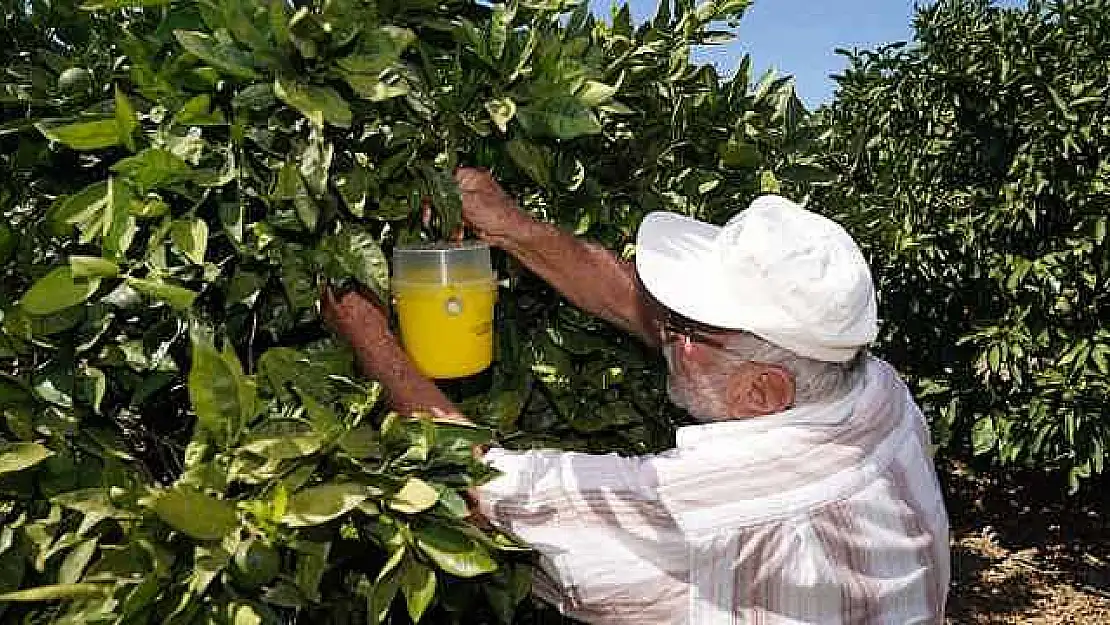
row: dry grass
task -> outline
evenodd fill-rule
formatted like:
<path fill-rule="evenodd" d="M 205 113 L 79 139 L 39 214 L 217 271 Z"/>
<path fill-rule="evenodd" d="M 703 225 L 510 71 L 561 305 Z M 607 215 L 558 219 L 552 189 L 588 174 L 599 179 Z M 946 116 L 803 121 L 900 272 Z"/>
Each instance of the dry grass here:
<path fill-rule="evenodd" d="M 1110 509 L 1105 484 L 1090 486 L 1086 494 L 1070 498 L 1060 495 L 1060 486 L 1041 475 L 1027 475 L 1002 477 L 974 476 L 966 466 L 952 462 L 943 473 L 952 525 L 952 579 L 947 622 L 954 624 L 1110 624 Z"/>

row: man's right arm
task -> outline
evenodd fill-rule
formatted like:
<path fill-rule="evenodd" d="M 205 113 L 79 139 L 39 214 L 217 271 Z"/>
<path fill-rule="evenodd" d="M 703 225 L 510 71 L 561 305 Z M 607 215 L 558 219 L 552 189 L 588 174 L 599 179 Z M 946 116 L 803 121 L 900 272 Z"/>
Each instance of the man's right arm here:
<path fill-rule="evenodd" d="M 652 346 L 659 345 L 658 311 L 637 282 L 634 265 L 618 258 L 602 246 L 578 239 L 553 225 L 537 221 L 517 207 L 516 203 L 503 192 L 489 173 L 482 170 L 463 168 L 456 174 L 462 194 L 464 217 L 485 241 L 504 250 L 557 290 L 572 303 L 638 336 Z"/>

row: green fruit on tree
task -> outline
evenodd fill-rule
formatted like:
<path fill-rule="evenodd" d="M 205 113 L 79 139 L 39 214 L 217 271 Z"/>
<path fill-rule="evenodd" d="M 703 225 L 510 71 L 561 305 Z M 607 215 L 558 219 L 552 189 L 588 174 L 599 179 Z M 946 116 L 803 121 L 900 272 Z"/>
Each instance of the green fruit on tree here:
<path fill-rule="evenodd" d="M 69 68 L 61 73 L 58 79 L 58 89 L 63 92 L 69 94 L 74 94 L 82 92 L 88 92 L 92 86 L 92 74 L 86 68 Z"/>
<path fill-rule="evenodd" d="M 234 575 L 237 582 L 249 588 L 255 588 L 271 582 L 281 571 L 281 558 L 276 548 L 260 540 L 252 539 L 241 543 L 237 549 L 234 558 Z"/>

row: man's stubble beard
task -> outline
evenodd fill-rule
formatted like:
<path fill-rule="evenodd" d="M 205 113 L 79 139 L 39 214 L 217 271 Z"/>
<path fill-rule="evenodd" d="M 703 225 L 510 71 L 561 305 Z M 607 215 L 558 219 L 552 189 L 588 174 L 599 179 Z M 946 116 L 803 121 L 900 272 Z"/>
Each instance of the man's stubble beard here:
<path fill-rule="evenodd" d="M 724 396 L 724 383 L 723 376 L 700 376 L 695 380 L 688 372 L 677 367 L 676 344 L 664 345 L 664 354 L 668 365 L 667 392 L 670 401 L 687 412 L 694 420 L 704 423 L 722 421 L 731 419 Z"/>

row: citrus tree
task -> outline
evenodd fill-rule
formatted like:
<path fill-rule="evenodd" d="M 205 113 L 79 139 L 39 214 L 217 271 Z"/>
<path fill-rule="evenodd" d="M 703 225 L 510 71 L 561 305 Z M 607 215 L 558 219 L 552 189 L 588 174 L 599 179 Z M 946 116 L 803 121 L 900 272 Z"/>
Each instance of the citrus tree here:
<path fill-rule="evenodd" d="M 451 174 L 457 164 L 489 166 L 531 213 L 625 253 L 644 213 L 663 208 L 720 221 L 760 192 L 805 183 L 821 173 L 803 154 L 815 135 L 788 79 L 767 76 L 752 87 L 747 58 L 731 80 L 690 61 L 690 48 L 722 42 L 748 1 L 663 2 L 653 20 L 633 25 L 627 6 L 600 22 L 575 1 L 531 0 L 489 4 L 463 0 L 177 1 L 171 0 L 3 1 L 0 37 L 0 215 L 0 616 L 25 622 L 218 623 L 420 621 L 509 622 L 528 591 L 530 553 L 508 537 L 471 526 L 462 492 L 492 477 L 469 449 L 492 439 L 515 447 L 554 442 L 566 448 L 646 452 L 670 445 L 674 417 L 665 408 L 660 362 L 631 341 L 573 308 L 506 258 L 497 259 L 505 281 L 498 313 L 497 363 L 488 374 L 448 388 L 480 426 L 471 429 L 388 413 L 375 382 L 358 376 L 350 352 L 322 327 L 317 308 L 321 285 L 370 289 L 389 301 L 388 254 L 395 244 L 444 236 L 459 225 L 460 199 Z"/>
<path fill-rule="evenodd" d="M 1075 490 L 1080 480 L 1103 471 L 1110 430 L 1107 411 L 1110 374 L 1110 253 L 1107 238 L 1110 130 L 1110 76 L 1104 58 L 1110 35 L 1110 18 L 1105 1 L 1029 2 L 1026 8 L 1000 8 L 982 0 L 943 0 L 917 13 L 914 42 L 846 53 L 849 66 L 839 78 L 835 102 L 822 113 L 830 127 L 826 152 L 841 181 L 822 190 L 823 203 L 841 212 L 869 250 L 879 283 L 886 354 L 914 379 L 919 394 L 936 415 L 937 441 L 957 453 L 966 449 L 1002 464 L 1064 470 Z"/>

